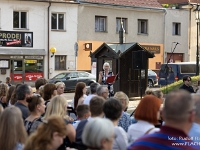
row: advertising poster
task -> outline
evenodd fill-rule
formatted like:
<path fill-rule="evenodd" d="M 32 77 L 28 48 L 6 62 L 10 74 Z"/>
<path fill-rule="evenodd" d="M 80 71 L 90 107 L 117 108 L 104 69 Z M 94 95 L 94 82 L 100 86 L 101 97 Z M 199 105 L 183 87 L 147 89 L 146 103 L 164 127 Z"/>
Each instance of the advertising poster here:
<path fill-rule="evenodd" d="M 23 32 L 7 31 L 0 31 L 0 46 L 5 47 L 33 47 L 33 32 Z"/>

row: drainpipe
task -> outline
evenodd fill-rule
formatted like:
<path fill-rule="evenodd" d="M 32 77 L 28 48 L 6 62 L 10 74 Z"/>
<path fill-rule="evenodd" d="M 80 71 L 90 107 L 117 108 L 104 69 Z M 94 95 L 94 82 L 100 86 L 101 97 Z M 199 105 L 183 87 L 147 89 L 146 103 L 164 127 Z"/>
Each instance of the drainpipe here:
<path fill-rule="evenodd" d="M 164 38 L 163 45 L 164 43 L 163 48 L 163 63 L 166 63 L 166 59 L 168 59 L 164 57 L 168 57 L 166 55 L 165 49 L 166 51 L 166 45 L 165 47 L 166 43 L 166 17 L 167 11 L 165 8 L 164 21 Z"/>
<path fill-rule="evenodd" d="M 48 60 L 47 59 L 48 66 L 47 64 L 48 68 L 48 78 L 49 80 L 50 69 L 50 65 L 49 61 L 50 57 L 49 48 L 50 50 L 49 46 L 50 42 L 50 31 L 49 27 L 50 21 L 49 14 L 50 12 L 51 2 L 49 2 L 48 10 L 47 14 L 48 12 L 48 18 L 47 16 L 48 20 L 48 29 L 47 27 L 48 31 L 48 38 L 47 36 L 48 40 L 47 50 L 47 54 Z"/>

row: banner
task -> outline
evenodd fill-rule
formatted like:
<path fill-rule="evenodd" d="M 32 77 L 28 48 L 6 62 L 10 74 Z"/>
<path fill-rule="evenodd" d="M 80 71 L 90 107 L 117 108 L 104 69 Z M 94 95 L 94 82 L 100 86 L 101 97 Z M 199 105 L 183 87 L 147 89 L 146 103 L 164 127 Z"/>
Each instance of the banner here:
<path fill-rule="evenodd" d="M 7 31 L 0 31 L 0 46 L 5 47 L 33 47 L 33 32 L 23 32 Z"/>

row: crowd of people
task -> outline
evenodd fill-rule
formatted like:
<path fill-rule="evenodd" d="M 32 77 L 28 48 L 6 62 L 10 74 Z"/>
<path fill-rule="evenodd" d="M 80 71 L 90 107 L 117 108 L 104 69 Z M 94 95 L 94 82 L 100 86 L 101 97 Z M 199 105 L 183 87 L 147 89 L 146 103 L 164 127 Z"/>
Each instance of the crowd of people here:
<path fill-rule="evenodd" d="M 0 83 L 0 150 L 67 150 L 71 149 L 84 150 L 196 150 L 200 149 L 200 96 L 197 92 L 192 94 L 187 91 L 182 89 L 171 92 L 163 99 L 163 93 L 159 90 L 154 91 L 147 89 L 145 95 L 140 101 L 132 117 L 127 111 L 129 103 L 129 98 L 124 92 L 120 91 L 114 92 L 110 85 L 95 83 L 90 84 L 90 93 L 86 95 L 87 91 L 85 83 L 80 82 L 76 85 L 74 98 L 71 107 L 63 95 L 65 86 L 64 82 L 59 82 L 55 84 L 49 83 L 44 78 L 40 78 L 35 81 L 36 90 L 33 94 L 31 87 L 26 84 L 11 85 L 10 83 Z M 74 109 L 74 116 L 70 114 L 68 108 Z M 189 78 L 183 80 L 188 83 Z M 106 76 L 106 72 L 101 74 Z"/>

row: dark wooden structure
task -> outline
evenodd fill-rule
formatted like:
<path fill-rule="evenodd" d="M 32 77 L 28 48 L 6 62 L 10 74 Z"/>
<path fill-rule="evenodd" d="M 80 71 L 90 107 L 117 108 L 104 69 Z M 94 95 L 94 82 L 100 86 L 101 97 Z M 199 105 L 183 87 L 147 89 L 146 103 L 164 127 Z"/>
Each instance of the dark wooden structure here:
<path fill-rule="evenodd" d="M 147 78 L 148 66 L 148 58 L 153 58 L 154 56 L 155 55 L 146 50 L 141 46 L 137 43 L 133 42 L 135 43 L 121 43 L 123 44 L 115 43 L 104 43 L 89 56 L 92 58 L 92 62 L 96 60 L 97 64 L 97 76 L 96 78 L 98 82 L 99 72 L 100 71 L 102 71 L 104 62 L 108 62 L 109 63 L 114 74 L 118 73 L 118 77 L 114 85 L 114 88 L 115 92 L 118 91 L 122 91 L 126 93 L 129 97 L 135 97 L 140 96 L 140 76 L 142 71 L 142 78 L 141 82 L 142 88 L 142 93 L 143 95 L 145 91 L 147 86 L 147 82 L 148 76 Z M 137 51 L 139 50 L 143 50 L 147 60 L 145 65 L 145 69 L 143 69 L 140 73 L 140 70 L 133 69 L 133 62 L 134 64 L 132 53 L 133 51 Z"/>

